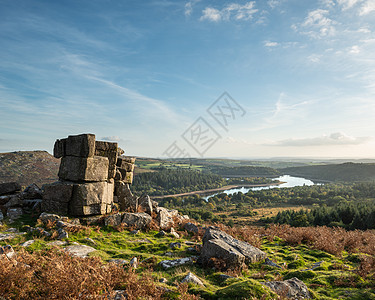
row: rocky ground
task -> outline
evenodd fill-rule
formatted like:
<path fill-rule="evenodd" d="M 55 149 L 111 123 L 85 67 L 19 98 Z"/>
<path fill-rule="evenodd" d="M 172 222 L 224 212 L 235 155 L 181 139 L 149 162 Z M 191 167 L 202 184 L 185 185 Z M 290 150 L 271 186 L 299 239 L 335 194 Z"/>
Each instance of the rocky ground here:
<path fill-rule="evenodd" d="M 375 299 L 374 284 L 374 261 L 369 262 L 374 256 L 358 253 L 354 250 L 342 252 L 336 255 L 315 248 L 305 243 L 292 243 L 290 239 L 277 237 L 277 230 L 233 229 L 226 227 L 205 227 L 187 220 L 173 224 L 169 229 L 160 230 L 160 224 L 153 219 L 149 222 L 142 219 L 143 213 L 135 214 L 122 213 L 100 218 L 72 219 L 50 214 L 34 215 L 24 215 L 9 224 L 9 219 L 4 219 L 0 231 L 0 295 L 6 299 L 48 299 L 47 292 L 52 297 L 80 298 L 84 295 L 99 299 L 106 295 L 112 299 L 177 299 L 276 299 L 280 298 L 301 299 L 305 298 L 330 299 Z M 70 271 L 75 280 L 66 277 Z"/>

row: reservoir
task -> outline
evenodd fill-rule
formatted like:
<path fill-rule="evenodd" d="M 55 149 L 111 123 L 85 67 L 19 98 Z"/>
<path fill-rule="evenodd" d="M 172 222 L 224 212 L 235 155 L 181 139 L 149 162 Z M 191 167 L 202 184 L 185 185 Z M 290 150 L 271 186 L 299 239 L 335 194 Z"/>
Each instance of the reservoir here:
<path fill-rule="evenodd" d="M 295 177 L 288 175 L 285 175 L 272 179 L 282 181 L 283 183 L 279 185 L 260 187 L 247 187 L 235 188 L 222 191 L 220 193 L 225 193 L 229 195 L 240 192 L 245 193 L 246 193 L 251 190 L 255 191 L 267 189 L 280 188 L 294 187 L 299 186 L 310 186 L 315 184 L 314 182 L 308 179 L 303 178 L 299 177 Z M 218 194 L 220 194 L 216 193 L 205 197 L 202 197 L 206 200 Z"/>

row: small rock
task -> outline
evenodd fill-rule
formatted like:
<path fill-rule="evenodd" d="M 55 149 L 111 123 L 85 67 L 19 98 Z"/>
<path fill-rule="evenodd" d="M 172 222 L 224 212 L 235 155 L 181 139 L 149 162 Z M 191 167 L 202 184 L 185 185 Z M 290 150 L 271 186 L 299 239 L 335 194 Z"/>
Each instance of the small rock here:
<path fill-rule="evenodd" d="M 164 237 L 166 234 L 166 232 L 162 230 L 160 231 L 156 234 L 155 233 L 155 237 Z"/>
<path fill-rule="evenodd" d="M 22 208 L 18 207 L 14 208 L 8 208 L 7 212 L 7 216 L 8 218 L 13 220 L 17 219 L 21 216 L 23 215 L 23 211 Z"/>
<path fill-rule="evenodd" d="M 176 242 L 174 243 L 170 243 L 169 246 L 171 249 L 176 249 L 181 248 L 181 243 L 180 242 Z"/>
<path fill-rule="evenodd" d="M 117 300 L 121 300 L 128 299 L 128 296 L 125 290 L 114 290 L 114 297 L 110 299 Z"/>
<path fill-rule="evenodd" d="M 47 242 L 47 246 L 62 246 L 68 243 L 65 241 L 53 241 L 48 243 Z"/>
<path fill-rule="evenodd" d="M 170 232 L 170 236 L 171 235 L 174 237 L 178 239 L 179 237 L 180 239 L 180 235 L 176 232 L 174 228 L 171 228 Z"/>
<path fill-rule="evenodd" d="M 28 247 L 34 243 L 36 241 L 34 240 L 29 240 L 21 244 L 21 246 L 26 248 L 27 247 Z"/>
<path fill-rule="evenodd" d="M 26 199 L 41 199 L 42 197 L 42 190 L 34 183 L 26 187 L 26 188 L 22 193 L 23 198 Z"/>
<path fill-rule="evenodd" d="M 17 233 L 19 231 L 15 228 L 7 228 L 9 229 L 5 230 L 5 232 L 13 233 Z"/>
<path fill-rule="evenodd" d="M 59 215 L 47 213 L 45 212 L 43 212 L 39 217 L 38 219 L 46 225 L 49 221 L 52 222 L 54 222 L 59 220 L 62 218 Z"/>
<path fill-rule="evenodd" d="M 125 265 L 129 264 L 129 261 L 122 259 L 111 259 L 107 262 L 112 263 L 114 263 L 118 265 Z"/>
<path fill-rule="evenodd" d="M 189 222 L 184 225 L 184 229 L 190 233 L 194 233 L 195 234 L 199 232 L 199 231 L 198 227 L 194 224 L 190 222 Z"/>
<path fill-rule="evenodd" d="M 171 252 L 166 252 L 165 251 L 164 256 L 171 257 L 173 256 L 173 253 Z"/>
<path fill-rule="evenodd" d="M 130 234 L 137 235 L 138 234 L 140 230 L 134 230 L 130 232 Z"/>
<path fill-rule="evenodd" d="M 135 269 L 137 269 L 138 265 L 138 261 L 137 257 L 133 257 L 130 261 L 129 265 Z"/>
<path fill-rule="evenodd" d="M 68 237 L 68 231 L 67 233 L 64 229 L 60 228 L 58 230 L 58 234 L 59 234 L 57 238 L 57 239 L 61 240 L 63 239 L 67 239 Z"/>
<path fill-rule="evenodd" d="M 268 258 L 266 258 L 264 264 L 270 266 L 278 268 L 282 269 L 280 268 L 283 268 L 279 265 L 273 262 Z"/>
<path fill-rule="evenodd" d="M 9 200 L 8 201 L 4 206 L 6 208 L 21 206 L 23 205 L 23 202 L 20 195 L 12 195 L 14 196 L 9 196 Z"/>
<path fill-rule="evenodd" d="M 159 281 L 161 283 L 166 283 L 169 281 L 165 278 L 160 278 Z"/>
<path fill-rule="evenodd" d="M 83 245 L 72 245 L 65 248 L 63 249 L 66 251 L 70 254 L 77 257 L 86 258 L 88 255 L 90 253 L 97 250 L 89 246 Z"/>
<path fill-rule="evenodd" d="M 174 267 L 175 267 L 188 264 L 193 264 L 194 262 L 194 257 L 186 257 L 188 258 L 183 258 L 172 260 L 165 260 L 160 262 L 159 264 L 162 268 L 167 269 Z"/>
<path fill-rule="evenodd" d="M 262 283 L 262 284 L 267 286 L 276 293 L 284 297 L 290 298 L 293 299 L 310 299 L 311 297 L 307 287 L 302 281 L 295 277 L 288 280 L 282 281 L 273 281 Z"/>
<path fill-rule="evenodd" d="M 91 238 L 87 237 L 86 239 L 85 237 L 85 241 L 93 245 L 96 245 L 96 242 Z"/>
<path fill-rule="evenodd" d="M 0 257 L 4 255 L 6 257 L 9 259 L 15 258 L 16 257 L 16 253 L 12 247 L 11 245 L 8 245 L 0 247 Z"/>
<path fill-rule="evenodd" d="M 225 274 L 221 274 L 220 273 L 219 278 L 224 281 L 230 278 L 234 278 L 235 277 Z"/>
<path fill-rule="evenodd" d="M 146 212 L 147 214 L 152 215 L 153 210 L 153 206 L 150 197 L 147 195 L 142 195 L 138 200 L 138 204 L 142 209 L 142 210 Z"/>
<path fill-rule="evenodd" d="M 186 283 L 190 283 L 201 286 L 204 286 L 203 282 L 194 274 L 190 272 L 189 272 L 185 278 L 181 281 L 181 283 L 188 282 Z"/>
<path fill-rule="evenodd" d="M 1 222 L 4 218 L 4 216 L 1 210 L 0 211 L 0 220 Z"/>

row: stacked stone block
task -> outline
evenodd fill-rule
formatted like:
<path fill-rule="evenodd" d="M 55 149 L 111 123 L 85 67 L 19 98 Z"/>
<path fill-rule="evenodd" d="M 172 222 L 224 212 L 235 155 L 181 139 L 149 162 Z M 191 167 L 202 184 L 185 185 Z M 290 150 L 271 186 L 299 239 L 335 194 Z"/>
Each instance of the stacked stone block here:
<path fill-rule="evenodd" d="M 114 190 L 114 176 L 116 171 L 116 167 L 118 148 L 117 143 L 95 141 L 95 135 L 91 134 L 82 134 L 55 141 L 54 149 L 54 156 L 61 159 L 59 174 L 59 181 L 49 185 L 44 186 L 42 209 L 46 211 L 67 215 L 67 214 L 77 216 L 94 215 L 110 213 L 112 210 Z"/>
<path fill-rule="evenodd" d="M 138 209 L 138 198 L 133 195 L 130 189 L 130 184 L 132 184 L 133 179 L 133 175 L 135 160 L 133 157 L 119 156 L 116 163 L 115 180 L 115 201 L 117 201 L 120 207 L 120 210 L 127 211 L 136 212 Z"/>

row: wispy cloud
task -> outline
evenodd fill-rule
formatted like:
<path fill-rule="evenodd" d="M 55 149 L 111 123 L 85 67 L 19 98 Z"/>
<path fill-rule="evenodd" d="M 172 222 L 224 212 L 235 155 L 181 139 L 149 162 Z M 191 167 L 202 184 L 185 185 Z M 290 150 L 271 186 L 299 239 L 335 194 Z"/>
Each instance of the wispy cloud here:
<path fill-rule="evenodd" d="M 124 142 L 126 141 L 118 136 L 104 136 L 106 137 L 102 137 L 101 140 L 113 142 Z"/>
<path fill-rule="evenodd" d="M 188 1 L 185 5 L 185 12 L 184 10 L 185 16 L 190 16 L 192 14 L 194 7 L 194 5 L 201 1 L 202 0 L 191 0 L 193 1 Z"/>
<path fill-rule="evenodd" d="M 361 16 L 369 14 L 375 11 L 375 1 L 373 0 L 367 0 L 362 6 L 360 9 L 359 14 Z"/>
<path fill-rule="evenodd" d="M 278 42 L 266 41 L 264 43 L 265 48 L 266 47 L 274 47 L 279 46 L 279 43 Z"/>
<path fill-rule="evenodd" d="M 267 146 L 294 147 L 298 147 L 319 146 L 326 146 L 349 145 L 358 145 L 366 143 L 372 139 L 371 137 L 354 137 L 347 135 L 343 133 L 337 132 L 338 133 L 333 133 L 329 135 L 325 135 L 318 137 L 313 138 L 293 139 L 289 139 L 278 141 L 274 143 L 264 144 Z"/>
<path fill-rule="evenodd" d="M 338 5 L 341 6 L 342 10 L 346 10 L 350 9 L 357 4 L 361 2 L 361 0 L 337 0 Z"/>
<path fill-rule="evenodd" d="M 299 25 L 293 25 L 292 28 L 302 33 L 314 38 L 321 38 L 335 35 L 335 27 L 336 21 L 329 18 L 329 11 L 324 9 L 315 9 L 317 10 L 310 11 L 304 21 L 304 22 Z"/>
<path fill-rule="evenodd" d="M 210 7 L 206 7 L 202 12 L 201 21 L 206 20 L 214 22 L 223 21 L 221 20 L 228 21 L 232 19 L 237 20 L 249 20 L 253 19 L 254 14 L 259 11 L 255 7 L 255 1 L 250 1 L 242 5 L 236 3 L 232 3 L 227 5 L 220 10 L 215 8 Z"/>

